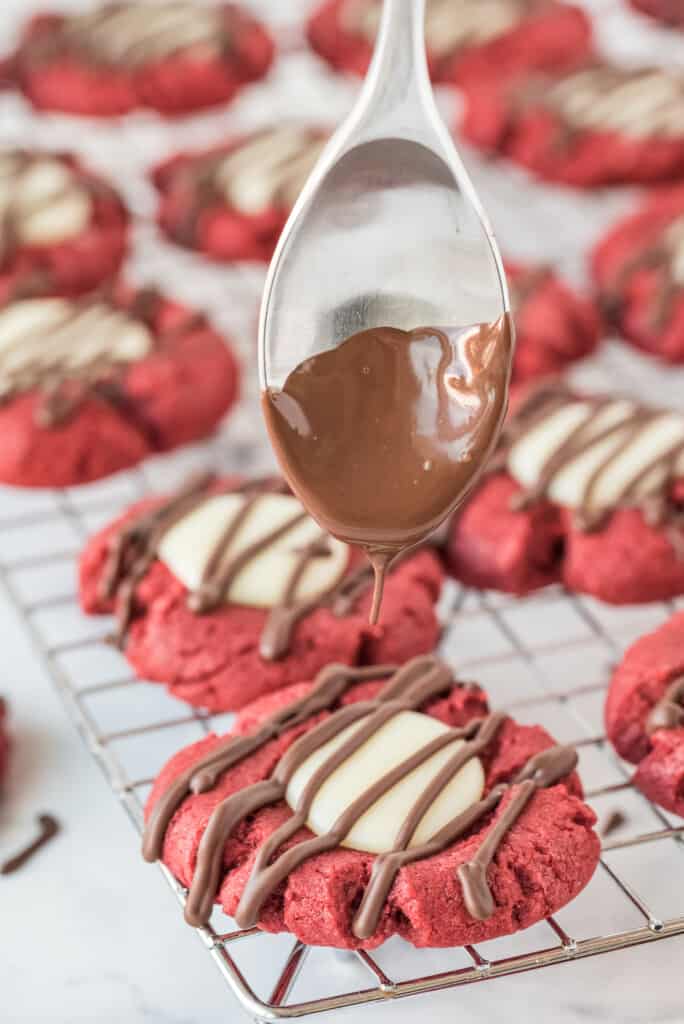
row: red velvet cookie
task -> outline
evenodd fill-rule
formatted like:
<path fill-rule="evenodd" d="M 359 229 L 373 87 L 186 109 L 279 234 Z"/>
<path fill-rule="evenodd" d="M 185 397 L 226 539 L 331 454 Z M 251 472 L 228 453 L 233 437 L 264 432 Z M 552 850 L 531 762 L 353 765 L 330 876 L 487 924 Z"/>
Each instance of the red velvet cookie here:
<path fill-rule="evenodd" d="M 684 362 L 684 278 L 681 273 L 684 262 L 684 186 L 660 190 L 648 198 L 639 210 L 613 227 L 595 249 L 592 258 L 592 269 L 602 306 L 609 318 L 625 339 L 637 347 L 668 362 L 677 363 Z"/>
<path fill-rule="evenodd" d="M 684 593 L 684 535 L 681 526 L 684 468 L 684 416 L 651 409 L 631 400 L 575 396 L 560 385 L 545 385 L 531 391 L 509 418 L 495 467 L 454 520 L 448 545 L 448 562 L 455 577 L 470 585 L 524 594 L 549 583 L 561 582 L 570 590 L 587 593 L 614 604 L 663 600 Z"/>
<path fill-rule="evenodd" d="M 613 674 L 606 703 L 605 714 L 607 734 L 619 754 L 637 766 L 633 782 L 647 797 L 668 810 L 684 816 L 684 613 L 680 612 L 659 628 L 636 641 L 628 650 Z"/>
<path fill-rule="evenodd" d="M 429 64 L 432 80 L 442 83 L 458 82 L 463 74 L 482 66 L 496 69 L 504 66 L 513 70 L 536 68 L 556 69 L 574 66 L 586 58 L 591 46 L 591 29 L 589 19 L 577 6 L 547 0 L 428 0 L 426 28 Z M 336 70 L 363 75 L 367 69 L 380 18 L 381 4 L 378 0 L 326 0 L 308 21 L 308 36 L 311 47 Z"/>
<path fill-rule="evenodd" d="M 179 752 L 160 773 L 147 802 L 144 853 L 147 860 L 161 858 L 189 892 L 185 918 L 192 924 L 204 923 L 216 901 L 240 926 L 291 932 L 306 944 L 371 949 L 397 933 L 416 946 L 452 946 L 482 941 L 523 929 L 559 910 L 589 882 L 600 856 L 593 811 L 582 802 L 574 749 L 556 746 L 542 727 L 518 725 L 504 714 L 488 714 L 485 696 L 479 688 L 456 682 L 450 669 L 431 655 L 397 668 L 357 670 L 328 665 L 313 683 L 300 683 L 247 707 L 228 737 L 211 736 Z"/>
<path fill-rule="evenodd" d="M 496 73 L 482 68 L 467 75 L 461 82 L 465 104 L 460 127 L 465 138 L 487 152 L 507 157 L 543 178 L 580 187 L 667 181 L 680 177 L 684 171 L 684 124 L 680 116 L 684 100 L 684 76 L 664 68 L 624 69 L 596 62 L 563 75 L 532 73 Z"/>
<path fill-rule="evenodd" d="M 506 261 L 506 269 L 516 329 L 516 344 L 512 383 L 515 387 L 537 377 L 548 376 L 559 372 L 571 363 L 588 355 L 596 348 L 601 334 L 601 319 L 593 303 L 572 290 L 549 268 L 541 266 L 526 266 Z"/>
<path fill-rule="evenodd" d="M 10 744 L 7 729 L 7 705 L 5 699 L 0 696 L 0 787 L 8 770 L 9 750 Z"/>
<path fill-rule="evenodd" d="M 129 217 L 120 198 L 109 185 L 82 166 L 77 159 L 68 154 L 6 149 L 0 151 L 0 216 L 2 220 L 2 235 L 0 253 L 0 304 L 25 294 L 47 293 L 68 296 L 84 293 L 112 279 L 118 271 L 125 255 Z"/>
<path fill-rule="evenodd" d="M 44 298 L 17 300 L 0 307 L 0 439 L 0 481 L 20 486 L 66 486 L 86 483 L 134 464 L 150 453 L 165 451 L 209 434 L 236 398 L 237 366 L 228 346 L 204 318 L 148 289 L 136 293 L 100 292 L 79 300 Z"/>
<path fill-rule="evenodd" d="M 684 28 L 684 7 L 680 0 L 630 0 L 631 5 L 637 10 L 650 16 L 670 26 L 678 28 Z"/>
<path fill-rule="evenodd" d="M 331 660 L 353 665 L 403 661 L 436 646 L 440 630 L 434 607 L 444 575 L 435 554 L 425 549 L 403 560 L 387 579 L 379 627 L 368 626 L 372 573 L 363 555 L 321 532 L 292 495 L 273 492 L 274 482 L 215 482 L 203 477 L 169 500 L 154 499 L 137 506 L 89 541 L 80 561 L 81 604 L 87 613 L 119 612 L 119 640 L 140 678 L 166 683 L 172 694 L 194 705 L 215 711 L 239 708 L 257 697 L 312 675 Z"/>
<path fill-rule="evenodd" d="M 323 130 L 297 125 L 282 125 L 234 138 L 222 145 L 203 152 L 179 154 L 159 166 L 153 173 L 153 180 L 160 193 L 158 221 L 165 233 L 177 244 L 197 250 L 212 259 L 223 262 L 239 260 L 269 260 L 294 203 L 325 143 L 327 135 Z"/>
<path fill-rule="evenodd" d="M 168 116 L 188 113 L 228 101 L 247 83 L 264 77 L 273 59 L 274 45 L 265 27 L 235 4 L 199 5 L 182 0 L 151 4 L 122 1 L 107 4 L 93 11 L 76 14 L 42 14 L 29 21 L 14 56 L 6 63 L 6 70 L 36 108 L 103 117 L 120 115 L 145 106 Z"/>

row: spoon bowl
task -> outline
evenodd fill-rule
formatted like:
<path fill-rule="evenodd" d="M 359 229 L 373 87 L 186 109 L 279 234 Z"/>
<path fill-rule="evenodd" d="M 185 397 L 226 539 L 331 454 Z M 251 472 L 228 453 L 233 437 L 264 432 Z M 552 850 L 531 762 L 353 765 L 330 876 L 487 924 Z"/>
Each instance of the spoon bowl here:
<path fill-rule="evenodd" d="M 354 333 L 387 324 L 407 330 L 427 324 L 457 327 L 494 322 L 509 310 L 509 302 L 501 261 L 490 228 L 462 162 L 436 108 L 427 70 L 424 37 L 424 0 L 385 0 L 373 61 L 356 106 L 328 144 L 294 208 L 277 247 L 266 281 L 260 319 L 260 380 L 262 389 L 281 386 L 290 371 L 307 357 L 335 346 Z"/>

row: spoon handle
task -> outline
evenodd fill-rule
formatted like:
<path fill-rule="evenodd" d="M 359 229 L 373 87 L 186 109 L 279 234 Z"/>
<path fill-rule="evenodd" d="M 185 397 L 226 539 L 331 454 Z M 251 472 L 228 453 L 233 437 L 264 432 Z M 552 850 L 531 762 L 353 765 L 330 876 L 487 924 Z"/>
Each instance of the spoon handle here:
<path fill-rule="evenodd" d="M 428 70 L 425 41 L 425 0 L 384 0 L 382 14 L 371 63 L 356 108 L 362 117 L 356 126 L 357 131 L 370 138 L 377 136 L 379 130 L 386 136 L 396 133 L 399 138 L 415 138 L 420 135 L 426 112 L 431 113 L 434 108 L 434 103 Z"/>

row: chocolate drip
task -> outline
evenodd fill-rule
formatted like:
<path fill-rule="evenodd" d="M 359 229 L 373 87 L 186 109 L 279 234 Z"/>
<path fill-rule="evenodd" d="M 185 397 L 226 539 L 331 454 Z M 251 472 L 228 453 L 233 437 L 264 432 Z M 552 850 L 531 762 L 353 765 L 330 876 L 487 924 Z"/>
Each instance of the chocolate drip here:
<path fill-rule="evenodd" d="M 0 875 L 10 875 L 21 869 L 38 851 L 59 833 L 61 827 L 56 818 L 49 814 L 40 814 L 38 818 L 39 836 L 17 854 L 5 862 L 0 867 Z"/>
<path fill-rule="evenodd" d="M 646 732 L 651 734 L 660 729 L 674 729 L 684 727 L 684 676 L 679 676 L 669 685 L 663 696 L 653 707 L 646 721 Z"/>
<path fill-rule="evenodd" d="M 596 491 L 603 478 L 617 462 L 664 413 L 634 402 L 620 419 L 597 431 L 594 426 L 596 418 L 613 404 L 614 399 L 596 396 L 575 397 L 560 383 L 553 382 L 534 389 L 517 410 L 504 432 L 498 452 L 499 459 L 491 469 L 500 469 L 506 462 L 513 447 L 523 440 L 566 405 L 579 401 L 589 406 L 588 414 L 551 453 L 540 466 L 535 484 L 513 496 L 510 507 L 519 510 L 550 496 L 550 490 L 558 475 L 587 452 L 612 438 L 616 438 L 616 444 L 599 463 L 582 486 L 579 502 L 573 513 L 574 525 L 584 532 L 599 530 L 612 510 L 621 506 L 639 507 L 650 525 L 661 525 L 668 519 L 671 527 L 678 525 L 676 511 L 669 506 L 669 491 L 684 453 L 684 440 L 678 440 L 665 450 L 640 462 L 618 489 L 610 502 L 598 504 L 595 499 Z M 646 493 L 642 493 L 642 484 L 660 469 L 659 479 Z"/>
<path fill-rule="evenodd" d="M 497 806 L 509 790 L 514 795 L 475 856 L 459 873 L 470 912 L 483 917 L 487 895 L 486 871 L 507 831 L 511 828 L 537 788 L 554 785 L 574 769 L 577 758 L 572 748 L 555 747 L 531 758 L 512 783 L 497 785 L 485 798 L 457 816 L 426 843 L 408 848 L 417 828 L 441 792 L 472 758 L 481 755 L 495 739 L 507 716 L 498 712 L 436 737 L 373 783 L 343 811 L 326 834 L 311 836 L 279 852 L 305 825 L 317 792 L 331 775 L 394 716 L 419 707 L 457 684 L 448 667 L 432 656 L 418 657 L 400 669 L 350 669 L 336 665 L 323 670 L 310 694 L 272 716 L 250 736 L 230 738 L 176 778 L 156 803 L 146 829 L 143 850 L 147 861 L 161 856 L 165 834 L 172 817 L 188 794 L 211 790 L 222 773 L 275 738 L 325 708 L 334 713 L 298 739 L 284 753 L 269 779 L 259 781 L 227 797 L 214 808 L 201 839 L 186 907 L 186 918 L 193 926 L 207 923 L 221 880 L 225 845 L 242 819 L 284 798 L 290 781 L 299 767 L 315 752 L 356 722 L 360 725 L 316 769 L 302 791 L 293 814 L 259 847 L 235 916 L 240 928 L 254 925 L 265 902 L 296 867 L 308 859 L 340 845 L 361 817 L 403 778 L 449 744 L 464 740 L 408 811 L 390 853 L 376 857 L 371 876 L 351 929 L 362 940 L 373 934 L 398 871 L 403 865 L 440 853 Z M 391 677 L 375 699 L 337 707 L 346 687 L 362 678 Z"/>

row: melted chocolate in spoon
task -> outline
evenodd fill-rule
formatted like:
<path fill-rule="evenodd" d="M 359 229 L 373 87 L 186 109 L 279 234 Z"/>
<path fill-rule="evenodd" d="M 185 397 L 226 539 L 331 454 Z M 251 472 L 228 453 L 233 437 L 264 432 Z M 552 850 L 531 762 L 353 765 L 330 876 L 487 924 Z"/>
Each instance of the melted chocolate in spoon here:
<path fill-rule="evenodd" d="M 420 542 L 440 524 L 466 496 L 495 445 L 506 410 L 512 339 L 510 320 L 507 314 L 494 322 L 457 329 L 419 328 L 410 332 L 382 326 L 353 335 L 337 347 L 309 357 L 290 373 L 281 389 L 270 388 L 263 393 L 262 404 L 271 440 L 286 478 L 301 501 L 327 532 L 365 549 L 374 567 L 375 585 L 371 622 L 377 621 L 386 569 L 398 553 Z"/>

